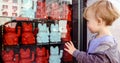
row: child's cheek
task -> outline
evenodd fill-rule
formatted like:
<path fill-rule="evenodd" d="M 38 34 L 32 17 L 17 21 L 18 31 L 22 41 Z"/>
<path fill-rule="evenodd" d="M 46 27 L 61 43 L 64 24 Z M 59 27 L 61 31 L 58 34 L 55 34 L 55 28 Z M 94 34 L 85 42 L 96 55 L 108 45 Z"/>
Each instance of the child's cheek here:
<path fill-rule="evenodd" d="M 94 33 L 94 28 L 92 24 L 88 23 L 87 22 L 87 26 L 91 33 Z"/>

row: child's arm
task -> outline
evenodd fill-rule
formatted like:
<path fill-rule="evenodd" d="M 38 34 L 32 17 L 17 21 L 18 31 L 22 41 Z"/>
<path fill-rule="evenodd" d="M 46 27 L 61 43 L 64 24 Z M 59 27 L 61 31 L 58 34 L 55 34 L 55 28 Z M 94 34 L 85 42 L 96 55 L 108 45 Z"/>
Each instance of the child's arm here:
<path fill-rule="evenodd" d="M 81 50 L 81 52 L 75 48 L 72 42 L 68 42 L 64 44 L 66 45 L 65 46 L 68 48 L 65 48 L 65 52 L 66 51 L 75 57 L 79 63 L 110 63 L 110 61 L 106 54 L 101 52 L 102 53 L 97 53 L 89 54 L 85 52 L 82 52 Z"/>

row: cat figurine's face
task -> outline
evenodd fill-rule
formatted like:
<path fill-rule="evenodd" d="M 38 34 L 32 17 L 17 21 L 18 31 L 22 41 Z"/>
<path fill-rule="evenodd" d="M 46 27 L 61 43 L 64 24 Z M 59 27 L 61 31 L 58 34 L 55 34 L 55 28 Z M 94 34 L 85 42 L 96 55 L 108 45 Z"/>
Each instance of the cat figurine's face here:
<path fill-rule="evenodd" d="M 26 50 L 22 49 L 20 49 L 20 57 L 24 59 L 25 58 L 30 58 L 30 49 L 28 47 Z"/>
<path fill-rule="evenodd" d="M 15 32 L 17 30 L 14 28 L 12 28 L 8 26 L 9 27 L 5 26 L 5 31 L 8 32 Z"/>
<path fill-rule="evenodd" d="M 51 45 L 50 50 L 51 55 L 58 55 L 59 54 L 59 50 L 58 46 L 54 47 L 52 46 Z"/>
<path fill-rule="evenodd" d="M 51 31 L 56 32 L 60 31 L 59 30 L 59 28 L 58 24 L 51 24 Z"/>
<path fill-rule="evenodd" d="M 27 23 L 23 23 L 22 25 L 23 27 L 23 31 L 26 32 L 32 32 L 32 23 L 28 23 L 27 25 Z"/>
<path fill-rule="evenodd" d="M 2 51 L 2 57 L 4 61 L 12 61 L 13 60 L 13 56 L 14 54 L 13 50 L 8 51 L 10 52 L 4 51 Z"/>
<path fill-rule="evenodd" d="M 45 56 L 46 50 L 44 47 L 42 48 L 37 47 L 36 50 L 37 57 L 38 56 Z"/>
<path fill-rule="evenodd" d="M 38 24 L 39 32 L 47 32 L 48 30 L 47 25 L 45 23 L 43 24 L 40 23 Z"/>

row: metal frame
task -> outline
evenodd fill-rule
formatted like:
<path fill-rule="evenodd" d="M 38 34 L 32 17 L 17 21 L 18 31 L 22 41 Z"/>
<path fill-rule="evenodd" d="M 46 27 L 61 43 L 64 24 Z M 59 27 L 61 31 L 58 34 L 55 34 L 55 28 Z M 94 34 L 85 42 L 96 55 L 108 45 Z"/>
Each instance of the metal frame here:
<path fill-rule="evenodd" d="M 73 8 L 72 6 L 73 10 L 73 22 L 72 20 L 73 24 L 72 22 L 73 26 L 72 25 L 73 29 L 72 31 L 74 32 L 72 32 L 73 36 L 72 39 L 73 37 L 73 41 L 75 45 L 75 47 L 76 47 L 81 51 L 86 51 L 87 49 L 87 28 L 85 19 L 83 17 L 83 13 L 85 5 L 85 0 L 73 0 Z M 76 10 L 76 8 L 77 8 L 77 9 Z M 76 14 L 76 12 L 77 12 L 77 13 Z"/>
<path fill-rule="evenodd" d="M 83 18 L 83 14 L 85 5 L 85 1 L 87 0 L 78 0 L 78 49 L 82 51 L 87 51 L 87 27 L 85 19 Z"/>
<path fill-rule="evenodd" d="M 79 1 L 78 4 L 78 33 L 79 33 L 78 37 L 78 41 L 80 41 L 79 44 L 79 46 L 78 46 L 80 50 L 85 51 L 87 51 L 87 27 L 85 19 L 84 20 L 83 15 L 85 4 L 85 0 L 77 0 Z"/>
<path fill-rule="evenodd" d="M 72 15 L 73 13 L 72 18 L 72 40 L 76 48 L 80 50 L 81 51 L 87 51 L 87 27 L 85 19 L 83 17 L 83 13 L 85 5 L 85 0 L 72 0 L 73 4 L 72 2 L 72 13 L 73 11 Z M 75 63 L 78 63 L 76 60 Z"/>

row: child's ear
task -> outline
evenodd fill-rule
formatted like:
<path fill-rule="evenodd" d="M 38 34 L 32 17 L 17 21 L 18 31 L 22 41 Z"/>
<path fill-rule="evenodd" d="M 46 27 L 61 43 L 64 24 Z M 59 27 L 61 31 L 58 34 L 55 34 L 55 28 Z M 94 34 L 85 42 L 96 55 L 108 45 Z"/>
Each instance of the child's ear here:
<path fill-rule="evenodd" d="M 102 18 L 98 17 L 97 16 L 98 24 L 99 25 L 104 24 L 104 22 Z"/>

